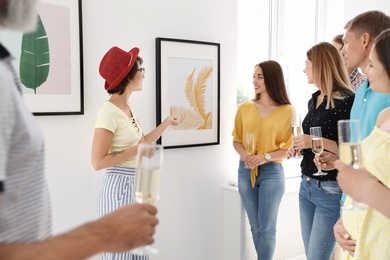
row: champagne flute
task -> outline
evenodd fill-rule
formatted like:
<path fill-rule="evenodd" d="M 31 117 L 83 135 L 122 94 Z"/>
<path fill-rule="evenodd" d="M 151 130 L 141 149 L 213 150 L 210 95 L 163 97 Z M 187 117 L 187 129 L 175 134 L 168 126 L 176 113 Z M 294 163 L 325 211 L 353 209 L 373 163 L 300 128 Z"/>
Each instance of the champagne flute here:
<path fill-rule="evenodd" d="M 138 151 L 136 159 L 136 168 L 137 166 L 135 185 L 135 201 L 139 203 L 153 204 L 159 199 L 160 191 L 160 175 L 162 166 L 163 156 L 163 146 L 153 143 L 142 143 L 138 145 Z M 151 246 L 144 246 L 131 250 L 135 254 L 143 255 L 152 254 L 157 254 L 159 250 Z"/>
<path fill-rule="evenodd" d="M 302 133 L 301 120 L 301 114 L 297 112 L 292 114 L 292 132 L 294 136 L 297 136 L 301 134 Z M 295 152 L 292 158 L 302 158 L 303 156 L 301 155 L 299 150 L 295 150 Z"/>
<path fill-rule="evenodd" d="M 246 133 L 245 144 L 245 148 L 246 152 L 250 155 L 254 152 L 255 147 L 254 142 L 254 134 L 252 133 Z"/>
<path fill-rule="evenodd" d="M 362 162 L 361 139 L 360 135 L 360 131 L 359 120 L 339 120 L 338 123 L 339 152 L 340 160 L 346 164 L 351 166 L 356 169 L 363 167 Z M 351 204 L 347 205 L 343 205 L 342 209 L 347 210 L 363 210 L 367 208 L 367 206 L 356 201 L 352 200 Z"/>
<path fill-rule="evenodd" d="M 319 156 L 324 150 L 324 148 L 322 136 L 322 132 L 321 127 L 312 127 L 310 128 L 311 142 L 312 144 L 311 149 L 314 154 Z M 326 172 L 322 172 L 321 169 L 318 169 L 317 173 L 312 174 L 315 176 L 323 176 L 328 174 Z"/>

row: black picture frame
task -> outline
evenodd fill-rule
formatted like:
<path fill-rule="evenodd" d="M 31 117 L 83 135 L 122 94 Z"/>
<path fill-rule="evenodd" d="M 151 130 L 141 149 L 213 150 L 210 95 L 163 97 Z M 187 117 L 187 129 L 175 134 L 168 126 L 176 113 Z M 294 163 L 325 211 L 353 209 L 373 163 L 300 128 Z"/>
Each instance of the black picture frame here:
<path fill-rule="evenodd" d="M 161 124 L 166 117 L 170 115 L 177 117 L 183 116 L 184 120 L 179 126 L 170 126 L 163 134 L 157 142 L 162 145 L 165 149 L 215 145 L 220 144 L 220 43 L 184 39 L 180 39 L 157 37 L 156 43 L 156 125 Z"/>

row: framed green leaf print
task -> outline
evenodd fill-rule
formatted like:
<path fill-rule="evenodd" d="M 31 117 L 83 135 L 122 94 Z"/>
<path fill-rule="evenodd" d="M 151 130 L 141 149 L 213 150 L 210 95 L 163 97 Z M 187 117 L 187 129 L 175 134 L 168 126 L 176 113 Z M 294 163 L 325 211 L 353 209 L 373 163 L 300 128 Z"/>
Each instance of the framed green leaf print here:
<path fill-rule="evenodd" d="M 66 1 L 58 0 L 41 0 L 38 9 L 38 22 L 35 31 L 27 33 L 5 32 L 1 32 L 0 38 L 2 43 L 10 52 L 14 59 L 14 67 L 20 79 L 24 98 L 28 106 L 34 115 L 40 116 L 53 115 L 78 115 L 84 113 L 83 90 L 83 55 L 82 32 L 82 0 L 70 0 Z"/>

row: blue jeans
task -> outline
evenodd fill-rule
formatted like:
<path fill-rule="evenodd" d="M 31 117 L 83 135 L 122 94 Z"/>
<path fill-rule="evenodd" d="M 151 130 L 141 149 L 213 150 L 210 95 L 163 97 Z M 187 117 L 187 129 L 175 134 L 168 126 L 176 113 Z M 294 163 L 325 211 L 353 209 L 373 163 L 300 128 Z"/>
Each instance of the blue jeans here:
<path fill-rule="evenodd" d="M 315 180 L 305 175 L 303 175 L 300 187 L 299 196 L 300 219 L 302 236 L 305 248 L 305 252 L 308 260 L 329 260 L 335 247 L 335 239 L 333 231 L 333 227 L 339 218 L 340 216 L 340 201 L 342 193 L 336 181 L 321 181 Z"/>
<path fill-rule="evenodd" d="M 280 202 L 285 190 L 285 182 L 283 168 L 281 164 L 272 162 L 258 166 L 258 174 L 254 189 L 251 185 L 251 169 L 245 168 L 245 163 L 240 159 L 238 173 L 238 185 L 239 193 L 242 199 L 249 221 L 255 248 L 258 255 L 258 259 L 265 260 L 272 260 L 275 248 L 276 240 L 276 223 Z"/>

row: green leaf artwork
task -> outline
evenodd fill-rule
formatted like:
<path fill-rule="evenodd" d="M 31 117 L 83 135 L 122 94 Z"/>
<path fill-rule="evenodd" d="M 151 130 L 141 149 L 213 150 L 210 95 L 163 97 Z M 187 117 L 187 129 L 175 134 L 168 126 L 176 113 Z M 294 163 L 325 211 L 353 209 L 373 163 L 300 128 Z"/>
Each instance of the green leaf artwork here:
<path fill-rule="evenodd" d="M 48 38 L 44 26 L 40 17 L 38 17 L 38 23 L 37 28 L 35 32 L 28 33 L 24 33 L 23 35 L 21 47 L 20 68 L 20 77 L 22 84 L 26 87 L 34 90 L 34 94 L 36 94 L 36 89 L 40 86 L 47 80 L 49 72 L 50 64 L 50 56 Z"/>

